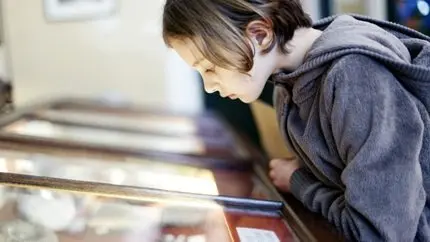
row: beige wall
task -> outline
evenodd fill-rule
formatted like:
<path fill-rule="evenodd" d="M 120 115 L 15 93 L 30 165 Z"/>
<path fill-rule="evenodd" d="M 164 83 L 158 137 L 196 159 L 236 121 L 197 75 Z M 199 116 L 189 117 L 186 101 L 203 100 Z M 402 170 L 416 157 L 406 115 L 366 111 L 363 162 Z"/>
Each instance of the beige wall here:
<path fill-rule="evenodd" d="M 361 0 L 335 0 L 334 2 L 333 0 L 334 6 L 334 10 L 336 14 L 339 13 L 351 13 L 366 14 L 366 10 L 365 1 Z M 376 0 L 372 0 L 374 1 Z"/>
<path fill-rule="evenodd" d="M 59 96 L 92 96 L 115 92 L 124 95 L 136 104 L 159 106 L 167 105 L 166 93 L 170 91 L 166 86 L 166 71 L 167 51 L 161 37 L 161 13 L 163 1 L 157 0 L 118 0 L 120 5 L 117 13 L 107 18 L 96 20 L 73 22 L 48 22 L 44 19 L 43 0 L 2 0 L 6 38 L 9 55 L 11 76 L 14 87 L 14 98 L 18 105 L 42 98 L 49 98 Z M 176 76 L 182 76 L 178 72 Z"/>
<path fill-rule="evenodd" d="M 387 1 L 391 0 L 333 0 L 335 14 L 346 13 L 356 13 L 370 16 L 374 18 L 381 19 L 387 19 Z"/>

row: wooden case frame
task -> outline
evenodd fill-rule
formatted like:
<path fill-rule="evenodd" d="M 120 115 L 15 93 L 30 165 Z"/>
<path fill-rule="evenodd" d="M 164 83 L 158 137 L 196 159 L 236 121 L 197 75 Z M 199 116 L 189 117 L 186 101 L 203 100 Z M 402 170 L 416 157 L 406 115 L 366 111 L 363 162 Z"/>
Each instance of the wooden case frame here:
<path fill-rule="evenodd" d="M 179 196 L 185 199 L 189 198 L 204 199 L 212 201 L 229 208 L 247 209 L 280 214 L 287 222 L 290 227 L 301 241 L 317 241 L 313 235 L 293 210 L 293 209 L 277 191 L 266 175 L 267 167 L 267 158 L 240 134 L 235 132 L 223 119 L 212 113 L 205 113 L 206 117 L 214 119 L 229 133 L 234 136 L 235 142 L 239 143 L 247 154 L 245 157 L 220 157 L 207 155 L 169 154 L 161 152 L 143 151 L 118 148 L 113 147 L 93 146 L 85 144 L 58 141 L 22 136 L 4 132 L 0 132 L 0 147 L 8 149 L 18 147 L 55 154 L 65 149 L 72 153 L 85 153 L 101 157 L 105 155 L 142 157 L 167 160 L 180 164 L 209 168 L 239 170 L 252 170 L 261 181 L 273 197 L 268 200 L 263 200 L 235 197 L 191 194 L 136 187 L 78 181 L 5 173 L 0 173 L 0 184 L 10 186 L 75 192 L 131 200 L 138 200 L 146 196 L 160 196 L 166 198 L 170 196 Z M 151 110 L 137 109 L 133 107 L 111 106 L 96 102 L 88 102 L 88 100 L 68 99 L 62 99 L 30 106 L 19 110 L 0 119 L 0 129 L 5 126 L 25 117 L 37 117 L 37 111 L 51 109 L 69 107 L 85 108 L 118 114 L 124 113 L 139 114 L 147 112 L 154 112 Z M 162 114 L 170 115 L 170 113 L 158 112 Z M 127 132 L 131 130 L 121 130 Z M 199 117 L 190 117 L 195 119 Z"/>
<path fill-rule="evenodd" d="M 93 196 L 113 198 L 138 203 L 141 201 L 145 201 L 148 197 L 164 199 L 179 199 L 183 202 L 198 200 L 203 201 L 213 202 L 221 206 L 226 210 L 235 210 L 247 212 L 250 214 L 277 214 L 284 222 L 299 241 L 311 242 L 316 240 L 289 206 L 279 196 L 279 201 L 271 200 L 263 200 L 233 197 L 192 194 L 143 188 L 139 187 L 123 186 L 108 184 L 62 179 L 7 173 L 0 173 L 0 185 L 8 187 L 31 189 L 53 190 L 59 192 L 68 192 L 78 194 L 84 194 Z"/>

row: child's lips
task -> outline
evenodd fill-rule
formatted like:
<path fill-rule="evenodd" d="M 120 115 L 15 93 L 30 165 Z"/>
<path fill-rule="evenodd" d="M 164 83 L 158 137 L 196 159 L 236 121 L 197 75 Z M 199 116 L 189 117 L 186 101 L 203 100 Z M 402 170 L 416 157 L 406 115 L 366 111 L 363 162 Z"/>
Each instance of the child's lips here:
<path fill-rule="evenodd" d="M 229 98 L 235 100 L 233 99 L 237 99 L 237 95 L 232 94 L 228 96 Z"/>

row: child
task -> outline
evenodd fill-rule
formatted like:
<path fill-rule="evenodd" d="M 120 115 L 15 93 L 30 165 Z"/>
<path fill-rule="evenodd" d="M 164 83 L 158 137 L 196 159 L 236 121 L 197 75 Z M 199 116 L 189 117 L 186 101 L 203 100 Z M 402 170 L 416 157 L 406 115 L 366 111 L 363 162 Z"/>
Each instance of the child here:
<path fill-rule="evenodd" d="M 164 11 L 163 32 L 165 42 L 203 76 L 205 91 L 249 103 L 258 98 L 268 79 L 277 85 L 274 98 L 281 131 L 289 147 L 298 157 L 293 161 L 280 159 L 272 161 L 270 174 L 275 184 L 284 191 L 290 192 L 311 211 L 320 213 L 336 226 L 349 240 L 368 241 L 430 241 L 430 206 L 426 196 L 430 189 L 430 38 L 405 27 L 360 16 L 334 16 L 313 24 L 301 7 L 299 0 L 167 0 Z"/>

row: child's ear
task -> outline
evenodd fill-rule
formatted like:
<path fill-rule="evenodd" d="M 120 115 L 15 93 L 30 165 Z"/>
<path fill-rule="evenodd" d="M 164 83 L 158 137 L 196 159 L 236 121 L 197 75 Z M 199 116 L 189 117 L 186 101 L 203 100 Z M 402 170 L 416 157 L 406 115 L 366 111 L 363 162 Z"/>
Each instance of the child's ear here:
<path fill-rule="evenodd" d="M 273 32 L 272 25 L 271 23 L 265 20 L 257 20 L 250 22 L 247 26 L 246 31 L 247 37 L 253 42 L 254 46 L 259 48 L 261 50 L 265 50 L 271 46 L 273 41 L 274 36 Z"/>

